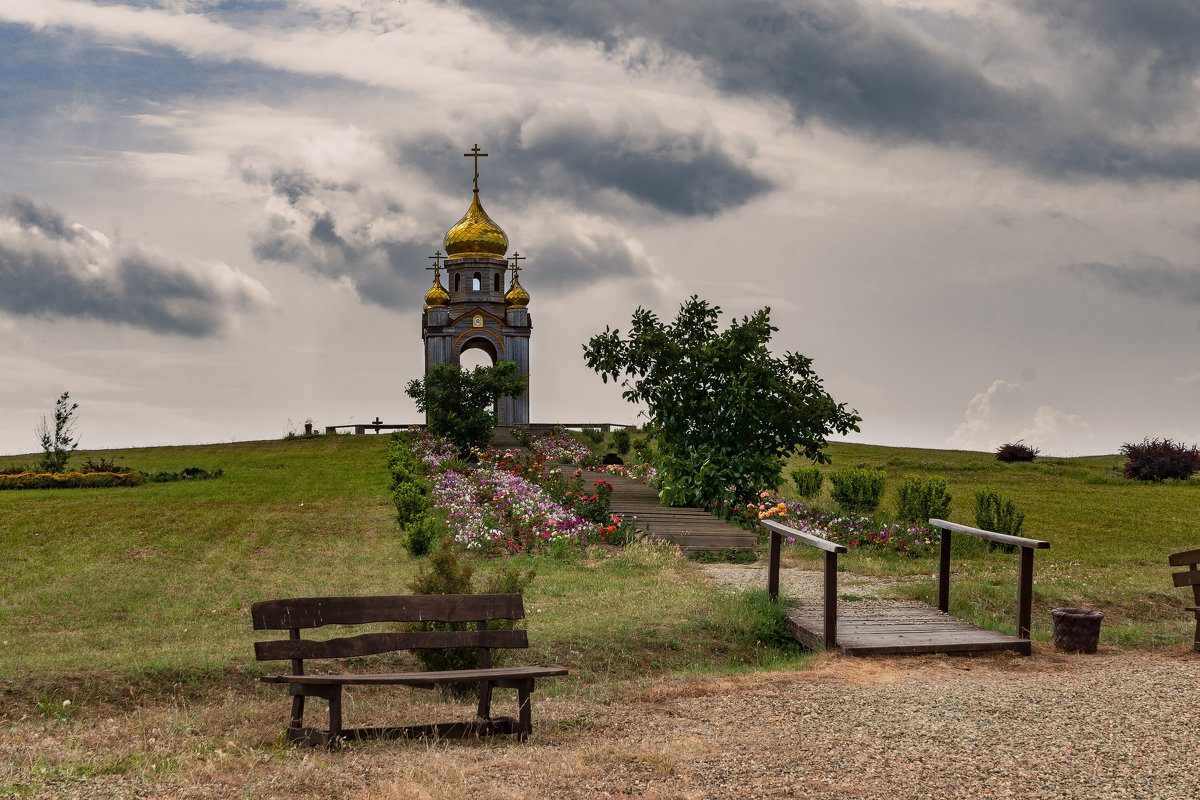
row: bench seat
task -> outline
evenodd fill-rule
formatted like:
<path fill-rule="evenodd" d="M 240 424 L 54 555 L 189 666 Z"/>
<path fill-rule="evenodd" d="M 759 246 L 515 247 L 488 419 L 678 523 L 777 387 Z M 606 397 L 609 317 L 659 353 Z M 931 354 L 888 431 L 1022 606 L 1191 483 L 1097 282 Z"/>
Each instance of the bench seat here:
<path fill-rule="evenodd" d="M 403 673 L 393 673 L 286 675 L 261 676 L 260 681 L 271 683 L 287 683 L 313 685 L 405 685 L 419 688 L 441 684 L 470 683 L 486 681 L 499 685 L 506 681 L 525 680 L 535 678 L 565 676 L 569 674 L 568 669 L 534 666 L 530 667 L 504 667 L 485 669 L 436 671 L 422 671 Z"/>

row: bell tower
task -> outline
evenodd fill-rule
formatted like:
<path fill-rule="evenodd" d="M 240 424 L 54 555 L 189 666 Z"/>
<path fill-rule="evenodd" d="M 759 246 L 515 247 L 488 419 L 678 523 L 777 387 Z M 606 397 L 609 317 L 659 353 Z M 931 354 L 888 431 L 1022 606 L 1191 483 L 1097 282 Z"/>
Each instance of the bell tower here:
<path fill-rule="evenodd" d="M 444 257 L 440 251 L 433 256 L 434 283 L 425 296 L 422 323 L 426 375 L 437 364 L 460 364 L 462 352 L 472 349 L 483 350 L 495 364 L 504 361 L 516 362 L 518 373 L 529 379 L 529 342 L 532 325 L 528 309 L 529 295 L 519 283 L 520 261 L 525 258 L 514 252 L 511 277 L 505 284 L 509 264 L 507 235 L 485 212 L 480 200 L 478 161 L 487 156 L 476 144 L 466 156 L 474 159 L 473 197 L 467 212 L 444 236 Z M 520 397 L 502 397 L 494 408 L 497 425 L 529 424 L 529 392 L 528 388 Z M 441 284 L 441 271 L 446 271 L 447 287 Z"/>

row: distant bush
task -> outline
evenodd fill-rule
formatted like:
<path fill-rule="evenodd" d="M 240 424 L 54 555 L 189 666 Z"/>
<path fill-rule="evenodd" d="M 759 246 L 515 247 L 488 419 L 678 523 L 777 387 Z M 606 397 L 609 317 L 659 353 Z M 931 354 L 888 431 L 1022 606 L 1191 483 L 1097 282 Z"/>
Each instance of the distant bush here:
<path fill-rule="evenodd" d="M 975 527 L 1002 534 L 1018 537 L 1026 514 L 1019 510 L 1014 502 L 988 487 L 975 491 L 974 502 Z M 989 549 L 999 549 L 1009 552 L 1015 552 L 1016 546 L 989 542 Z"/>
<path fill-rule="evenodd" d="M 594 446 L 598 446 L 603 441 L 604 435 L 600 429 L 589 426 L 584 426 L 581 430 L 582 436 L 590 442 Z"/>
<path fill-rule="evenodd" d="M 143 474 L 135 470 L 124 473 L 83 473 L 79 472 L 53 473 L 29 472 L 0 475 L 0 490 L 79 488 L 102 488 L 140 485 L 144 479 Z"/>
<path fill-rule="evenodd" d="M 422 531 L 417 531 L 414 537 L 405 538 L 407 548 L 412 541 L 421 552 L 409 551 L 414 555 L 422 555 L 430 550 L 423 531 L 428 523 L 421 522 L 432 505 L 431 489 L 423 464 L 412 451 L 410 437 L 406 432 L 396 432 L 390 436 L 385 458 L 390 480 L 390 487 L 393 501 L 396 507 L 396 519 L 401 529 L 408 532 L 410 527 L 423 526 Z"/>
<path fill-rule="evenodd" d="M 897 517 L 902 520 L 925 524 L 931 518 L 944 519 L 948 517 L 952 498 L 948 491 L 945 479 L 938 477 L 922 477 L 909 474 L 897 489 Z"/>
<path fill-rule="evenodd" d="M 76 471 L 83 473 L 100 473 L 104 472 L 117 473 L 123 473 L 132 471 L 132 468 L 118 465 L 113 461 L 100 456 L 98 461 L 94 461 L 90 455 L 81 466 Z"/>
<path fill-rule="evenodd" d="M 877 507 L 882 497 L 885 480 L 885 472 L 881 469 L 854 467 L 843 467 L 830 473 L 829 478 L 832 485 L 831 498 L 838 506 L 848 511 L 863 513 L 872 513 Z"/>
<path fill-rule="evenodd" d="M 1195 446 L 1190 447 L 1167 438 L 1157 439 L 1146 438 L 1142 443 L 1127 443 L 1122 446 L 1119 452 L 1127 457 L 1124 473 L 1127 478 L 1145 481 L 1160 481 L 1166 479 L 1186 480 L 1194 473 L 1200 470 L 1200 450 Z"/>
<path fill-rule="evenodd" d="M 1023 443 L 1022 439 L 1016 442 L 1003 444 L 998 448 L 995 456 L 997 460 L 1005 463 L 1024 462 L 1033 462 L 1040 452 L 1039 449 Z"/>
<path fill-rule="evenodd" d="M 223 468 L 210 472 L 198 467 L 189 467 L 177 472 L 163 471 L 147 475 L 146 480 L 150 482 L 170 482 L 192 480 L 203 480 L 219 478 L 223 476 Z"/>
<path fill-rule="evenodd" d="M 0 476 L 7 475 L 16 475 L 32 471 L 25 465 L 11 465 L 13 466 L 0 467 Z"/>
<path fill-rule="evenodd" d="M 810 500 L 819 496 L 823 486 L 824 476 L 820 468 L 814 465 L 795 469 L 790 472 L 790 476 L 799 496 Z"/>
<path fill-rule="evenodd" d="M 639 463 L 655 463 L 656 451 L 651 437 L 647 435 L 643 435 L 633 440 L 631 446 L 634 453 L 635 457 Z"/>
<path fill-rule="evenodd" d="M 618 428 L 613 431 L 611 443 L 614 451 L 623 458 L 629 453 L 632 444 L 630 431 L 626 428 Z"/>

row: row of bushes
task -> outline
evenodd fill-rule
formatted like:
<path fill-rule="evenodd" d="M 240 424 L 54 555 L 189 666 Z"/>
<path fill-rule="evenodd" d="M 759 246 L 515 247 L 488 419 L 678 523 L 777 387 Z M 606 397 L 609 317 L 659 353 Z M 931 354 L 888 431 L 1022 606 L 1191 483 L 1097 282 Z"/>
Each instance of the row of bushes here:
<path fill-rule="evenodd" d="M 950 514 L 952 498 L 944 478 L 908 475 L 896 490 L 897 519 L 910 522 L 923 523 L 932 518 L 947 519 Z M 870 515 L 876 510 L 883 496 L 885 481 L 885 470 L 846 466 L 829 473 L 832 500 L 843 511 Z M 1025 516 L 1011 501 L 989 487 L 975 491 L 974 500 L 975 527 L 1014 536 L 1019 535 Z M 819 496 L 823 485 L 824 475 L 817 466 L 793 470 L 790 475 L 800 497 L 811 501 Z"/>
<path fill-rule="evenodd" d="M 402 544 L 412 555 L 419 556 L 429 553 L 441 531 L 441 526 L 430 516 L 432 507 L 431 486 L 426 474 L 425 466 L 412 450 L 410 437 L 407 433 L 395 432 L 390 437 L 385 459 L 389 475 L 391 496 L 396 507 L 396 519 L 402 531 Z"/>
<path fill-rule="evenodd" d="M 136 486 L 144 483 L 145 477 L 137 469 L 122 473 L 108 472 L 70 472 L 60 473 L 26 472 L 0 475 L 0 490 L 21 489 L 92 488 L 100 488 L 124 486 Z"/>

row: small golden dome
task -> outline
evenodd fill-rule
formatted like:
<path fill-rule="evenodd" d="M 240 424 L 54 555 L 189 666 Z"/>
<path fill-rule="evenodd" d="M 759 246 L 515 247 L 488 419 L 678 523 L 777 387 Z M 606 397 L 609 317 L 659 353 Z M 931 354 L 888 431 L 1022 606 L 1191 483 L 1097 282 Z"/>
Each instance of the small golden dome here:
<path fill-rule="evenodd" d="M 433 286 L 426 292 L 424 303 L 424 307 L 427 309 L 435 307 L 447 307 L 450 302 L 450 296 L 446 289 L 441 285 L 440 276 L 435 276 Z"/>
<path fill-rule="evenodd" d="M 444 247 L 448 260 L 472 258 L 504 259 L 508 246 L 508 238 L 502 229 L 486 214 L 479 200 L 479 190 L 475 188 L 472 203 L 462 219 L 445 234 Z"/>
<path fill-rule="evenodd" d="M 520 285 L 518 278 L 514 277 L 513 284 L 505 295 L 506 306 L 509 307 L 523 308 L 528 306 L 530 296 L 526 290 Z"/>

